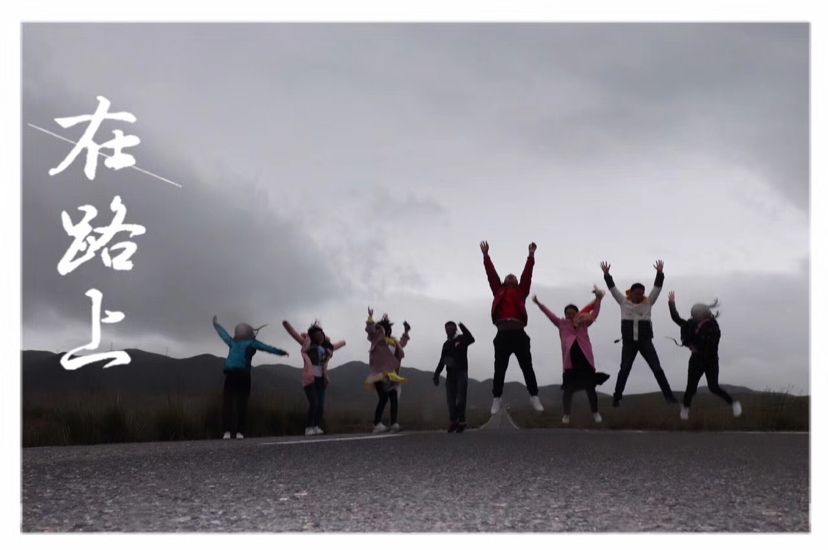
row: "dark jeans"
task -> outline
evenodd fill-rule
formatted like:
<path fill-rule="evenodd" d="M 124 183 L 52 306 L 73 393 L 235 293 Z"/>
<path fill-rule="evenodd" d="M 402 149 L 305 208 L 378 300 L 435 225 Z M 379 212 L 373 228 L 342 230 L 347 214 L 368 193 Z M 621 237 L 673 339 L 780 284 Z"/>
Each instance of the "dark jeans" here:
<path fill-rule="evenodd" d="M 446 386 L 446 390 L 450 421 L 453 425 L 459 422 L 465 422 L 466 403 L 468 380 L 468 372 L 464 369 L 447 369 Z"/>
<path fill-rule="evenodd" d="M 563 411 L 566 416 L 571 414 L 572 397 L 576 389 L 570 388 L 565 388 L 563 396 Z M 584 388 L 590 404 L 590 408 L 592 413 L 598 412 L 597 393 L 594 386 L 592 387 Z"/>
<path fill-rule="evenodd" d="M 652 371 L 665 398 L 669 400 L 675 399 L 660 363 L 657 353 L 651 339 L 643 339 L 638 341 L 630 340 L 623 340 L 622 349 L 622 355 L 621 364 L 613 398 L 619 401 L 621 398 L 636 355 L 640 352 L 643 357 Z"/>
<path fill-rule="evenodd" d="M 223 424 L 224 431 L 228 431 L 234 433 L 242 432 L 244 428 L 247 411 L 247 406 L 251 389 L 251 375 L 249 371 L 241 371 L 237 372 L 229 372 L 225 373 L 225 380 L 223 390 L 223 406 L 222 410 Z"/>
<path fill-rule="evenodd" d="M 396 389 L 389 391 L 385 391 L 385 382 L 382 381 L 373 383 L 378 395 L 379 400 L 375 410 L 374 421 L 375 426 L 381 422 L 385 407 L 390 399 L 391 404 L 390 411 L 391 416 L 390 423 L 392 425 L 397 422 L 398 408 L 398 402 Z"/>
<path fill-rule="evenodd" d="M 311 427 L 320 426 L 323 418 L 324 410 L 325 386 L 325 381 L 324 377 L 314 377 L 314 383 L 303 388 L 309 403 L 306 421 L 306 427 Z"/>
<path fill-rule="evenodd" d="M 538 394 L 538 387 L 532 364 L 530 345 L 530 338 L 523 329 L 518 330 L 499 330 L 493 342 L 495 353 L 493 389 L 492 393 L 494 397 L 501 397 L 503 390 L 505 375 L 510 357 L 514 353 L 517 358 L 519 366 L 523 373 L 526 386 L 530 395 L 534 396 Z"/>
<path fill-rule="evenodd" d="M 719 386 L 718 379 L 719 366 L 718 363 L 718 358 L 703 358 L 693 353 L 689 361 L 687 386 L 683 398 L 683 402 L 684 406 L 689 408 L 693 398 L 697 390 L 702 375 L 706 376 L 709 391 L 723 399 L 729 404 L 733 403 L 732 397 L 724 390 Z"/>

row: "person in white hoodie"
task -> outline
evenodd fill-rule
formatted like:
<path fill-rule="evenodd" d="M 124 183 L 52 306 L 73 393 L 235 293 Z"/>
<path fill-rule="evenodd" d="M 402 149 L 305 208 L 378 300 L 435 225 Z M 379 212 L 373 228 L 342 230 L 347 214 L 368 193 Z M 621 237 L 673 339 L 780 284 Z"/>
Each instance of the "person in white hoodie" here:
<path fill-rule="evenodd" d="M 639 351 L 644 358 L 653 373 L 664 396 L 668 403 L 678 403 L 671 389 L 661 365 L 655 348 L 652 342 L 653 336 L 651 317 L 651 310 L 661 291 L 664 279 L 663 268 L 665 263 L 659 259 L 653 266 L 657 272 L 653 290 L 645 297 L 645 286 L 640 283 L 635 283 L 623 295 L 617 288 L 609 271 L 611 265 L 604 261 L 601 266 L 607 286 L 614 299 L 619 303 L 621 311 L 622 353 L 620 368 L 613 397 L 613 406 L 618 407 L 622 398 L 624 389 L 634 361 Z"/>

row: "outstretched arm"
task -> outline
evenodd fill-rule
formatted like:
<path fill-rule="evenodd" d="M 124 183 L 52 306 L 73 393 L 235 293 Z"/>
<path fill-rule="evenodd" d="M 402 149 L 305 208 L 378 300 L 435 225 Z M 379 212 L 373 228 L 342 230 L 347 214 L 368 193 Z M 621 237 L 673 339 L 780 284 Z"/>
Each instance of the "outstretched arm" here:
<path fill-rule="evenodd" d="M 406 320 L 403 322 L 404 328 L 404 332 L 399 342 L 400 347 L 403 348 L 405 347 L 410 339 L 409 331 L 411 327 Z"/>
<path fill-rule="evenodd" d="M 484 266 L 489 284 L 493 295 L 497 293 L 501 286 L 501 280 L 488 253 L 489 249 L 489 244 L 485 241 L 483 241 L 479 244 L 484 256 Z"/>
<path fill-rule="evenodd" d="M 232 339 L 225 329 L 219 324 L 217 320 L 217 316 L 214 315 L 212 320 L 214 328 L 224 343 L 229 346 L 232 344 Z"/>
<path fill-rule="evenodd" d="M 654 283 L 654 286 L 648 297 L 648 300 L 651 305 L 655 303 L 662 289 L 664 280 L 664 276 L 663 272 L 664 262 L 659 259 L 653 266 L 657 271 Z"/>
<path fill-rule="evenodd" d="M 345 346 L 346 345 L 346 341 L 342 340 L 331 344 L 333 345 L 333 351 L 335 351 Z"/>
<path fill-rule="evenodd" d="M 303 338 L 286 319 L 282 322 L 283 326 L 295 341 L 301 345 L 303 344 Z"/>
<path fill-rule="evenodd" d="M 610 292 L 613 297 L 619 304 L 623 304 L 625 297 L 617 288 L 612 277 L 609 272 L 611 265 L 604 260 L 601 264 L 601 268 L 604 274 L 604 279 Z"/>
<path fill-rule="evenodd" d="M 289 356 L 288 352 L 261 342 L 257 340 L 253 340 L 252 348 L 273 354 L 283 356 Z"/>
<path fill-rule="evenodd" d="M 520 289 L 522 290 L 525 297 L 528 297 L 529 295 L 534 264 L 535 263 L 534 256 L 535 250 L 537 249 L 537 245 L 533 242 L 529 246 L 529 254 L 520 279 L 519 284 Z"/>
<path fill-rule="evenodd" d="M 668 304 L 672 320 L 679 326 L 684 326 L 687 321 L 681 318 L 677 310 L 675 302 L 675 292 L 671 290 L 668 294 Z"/>
<path fill-rule="evenodd" d="M 532 300 L 550 320 L 556 327 L 560 326 L 561 319 L 557 316 L 543 304 L 539 300 L 535 294 Z"/>

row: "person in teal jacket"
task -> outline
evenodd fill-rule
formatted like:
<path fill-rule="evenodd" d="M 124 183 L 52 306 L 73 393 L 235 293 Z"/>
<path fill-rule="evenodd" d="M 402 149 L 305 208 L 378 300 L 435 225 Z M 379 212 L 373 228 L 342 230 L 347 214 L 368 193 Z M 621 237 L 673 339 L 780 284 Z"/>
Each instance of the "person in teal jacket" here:
<path fill-rule="evenodd" d="M 244 426 L 251 386 L 251 379 L 252 359 L 257 350 L 283 356 L 289 356 L 287 352 L 256 340 L 256 335 L 263 326 L 256 329 L 246 323 L 237 324 L 232 338 L 219 323 L 215 314 L 212 319 L 214 328 L 224 343 L 228 345 L 229 351 L 224 366 L 225 380 L 223 390 L 223 403 L 222 412 L 224 432 L 223 439 L 231 439 L 231 434 L 235 433 L 235 439 L 243 439 L 242 431 Z M 234 408 L 237 412 L 234 424 Z"/>

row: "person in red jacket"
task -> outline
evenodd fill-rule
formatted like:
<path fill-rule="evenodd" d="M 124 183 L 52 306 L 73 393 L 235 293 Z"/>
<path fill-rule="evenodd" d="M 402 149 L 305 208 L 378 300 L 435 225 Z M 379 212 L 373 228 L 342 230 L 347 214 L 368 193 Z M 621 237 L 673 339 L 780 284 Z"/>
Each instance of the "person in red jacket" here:
<path fill-rule="evenodd" d="M 492 321 L 497 327 L 497 334 L 494 340 L 495 359 L 494 364 L 493 399 L 491 414 L 496 414 L 500 409 L 505 375 L 511 355 L 515 354 L 523 374 L 532 407 L 539 412 L 543 411 L 543 407 L 538 397 L 538 388 L 535 374 L 533 370 L 529 336 L 524 329 L 528 321 L 528 317 L 525 302 L 530 292 L 531 280 L 534 263 L 534 256 L 537 246 L 534 242 L 529 245 L 529 252 L 525 266 L 519 281 L 514 274 L 508 274 L 502 283 L 489 256 L 489 244 L 482 240 L 480 247 L 484 257 L 484 265 L 490 287 L 494 296 L 491 312 Z"/>

